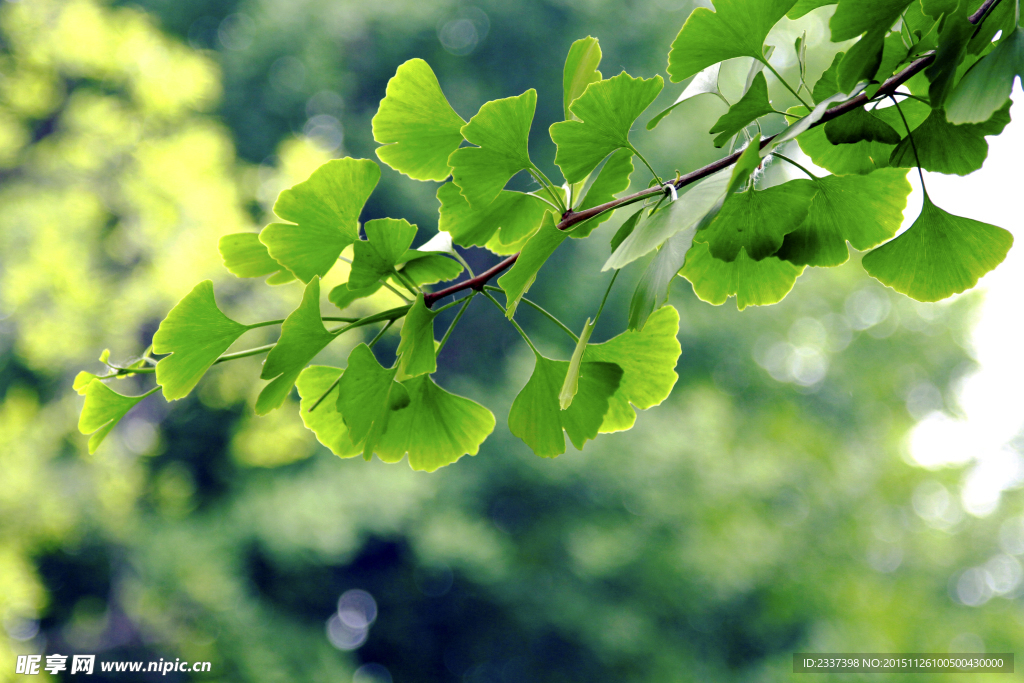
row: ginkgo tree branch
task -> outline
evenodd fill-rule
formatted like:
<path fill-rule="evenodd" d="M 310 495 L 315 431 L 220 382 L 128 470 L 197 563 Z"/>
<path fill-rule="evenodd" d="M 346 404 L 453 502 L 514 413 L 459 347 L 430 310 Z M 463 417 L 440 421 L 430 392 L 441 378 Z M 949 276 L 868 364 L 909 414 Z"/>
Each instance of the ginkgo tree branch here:
<path fill-rule="evenodd" d="M 890 96 L 897 88 L 929 66 L 935 59 L 934 53 L 929 53 L 917 59 L 900 72 L 884 82 L 872 97 L 863 92 L 849 100 L 827 110 L 821 118 L 809 127 L 817 127 L 863 106 L 872 99 Z M 667 192 L 664 186 L 649 188 L 579 212 L 567 210 L 556 227 L 560 230 L 564 230 L 604 213 Z M 429 307 L 440 299 L 465 290 L 483 291 L 484 286 L 492 279 L 513 265 L 519 257 L 516 253 L 476 276 L 424 295 L 425 304 Z M 712 163 L 681 176 L 669 183 L 677 189 L 690 185 L 732 165 L 739 159 L 743 151 L 738 151 Z M 774 136 L 763 139 L 760 143 L 762 148 L 770 144 Z"/>

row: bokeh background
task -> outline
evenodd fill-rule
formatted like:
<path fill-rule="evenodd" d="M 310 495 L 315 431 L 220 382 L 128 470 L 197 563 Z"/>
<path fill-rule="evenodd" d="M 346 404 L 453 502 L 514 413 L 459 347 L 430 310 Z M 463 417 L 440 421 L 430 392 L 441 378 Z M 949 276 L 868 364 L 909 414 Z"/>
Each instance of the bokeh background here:
<path fill-rule="evenodd" d="M 429 60 L 456 110 L 467 120 L 484 101 L 536 87 L 540 95 L 530 150 L 540 166 L 556 177 L 547 126 L 561 117 L 561 66 L 570 42 L 587 34 L 601 38 L 604 73 L 663 74 L 667 48 L 692 6 L 683 0 L 363 1 L 345 0 L 1 0 L 0 22 L 0 681 L 13 680 L 17 653 L 98 654 L 101 660 L 210 660 L 210 674 L 94 674 L 94 680 L 407 682 L 790 681 L 792 652 L 1006 652 L 1022 643 L 1024 365 L 1020 359 L 1021 259 L 1015 254 L 976 291 L 939 304 L 916 304 L 866 277 L 856 257 L 839 269 L 807 271 L 785 302 L 764 310 L 708 306 L 678 279 L 671 300 L 681 313 L 679 383 L 668 402 L 641 415 L 633 432 L 602 437 L 553 461 L 537 459 L 504 425 L 508 407 L 528 375 L 531 357 L 501 316 L 476 303 L 443 353 L 441 383 L 492 408 L 499 426 L 478 455 L 434 473 L 334 457 L 303 429 L 294 404 L 259 420 L 253 416 L 259 358 L 220 366 L 187 399 L 168 406 L 156 397 L 138 406 L 92 457 L 75 427 L 81 403 L 70 380 L 108 347 L 116 360 L 142 352 L 165 312 L 201 278 L 214 278 L 221 306 L 246 322 L 288 312 L 302 296 L 297 284 L 274 288 L 232 278 L 219 263 L 217 238 L 266 224 L 275 196 L 333 156 L 374 157 L 369 122 L 397 65 L 414 56 Z M 993 143 L 987 167 L 967 180 L 929 177 L 929 188 L 947 210 L 999 224 L 1021 236 L 1017 163 L 1024 135 L 1016 123 Z M 566 244 L 537 280 L 535 297 L 579 329 L 607 281 L 599 271 L 619 216 L 582 243 Z M 719 156 L 705 131 L 725 107 L 705 96 L 685 105 L 637 143 L 662 170 L 690 170 Z M 436 185 L 407 180 L 388 168 L 363 217 L 406 217 L 431 235 L 437 222 Z M 793 75 L 792 40 L 809 29 L 812 83 L 840 46 L 824 43 L 828 7 L 773 32 L 774 63 Z M 636 268 L 625 271 L 595 339 L 622 330 Z M 546 352 L 569 355 L 560 334 L 526 309 L 522 320 Z M 723 83 L 735 94 L 747 65 L 730 63 Z M 354 338 L 325 352 L 322 362 L 341 363 Z M 474 250 L 466 255 L 476 267 L 494 258 Z M 670 84 L 652 112 L 681 91 Z"/>

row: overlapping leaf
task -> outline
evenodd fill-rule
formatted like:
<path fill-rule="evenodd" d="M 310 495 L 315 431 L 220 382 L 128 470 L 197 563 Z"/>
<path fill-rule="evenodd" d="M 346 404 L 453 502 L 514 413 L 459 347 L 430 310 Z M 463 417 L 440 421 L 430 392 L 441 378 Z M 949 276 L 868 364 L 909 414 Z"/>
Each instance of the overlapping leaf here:
<path fill-rule="evenodd" d="M 747 56 L 763 60 L 763 43 L 771 29 L 795 5 L 795 0 L 717 0 L 714 4 L 714 10 L 700 6 L 692 12 L 672 44 L 669 55 L 668 72 L 673 82 L 679 82 L 714 64 L 734 57 Z"/>
<path fill-rule="evenodd" d="M 85 401 L 78 424 L 79 431 L 83 434 L 92 434 L 88 443 L 89 453 L 94 453 L 124 415 L 148 395 L 128 396 L 116 392 L 99 379 L 94 379 L 84 389 Z"/>
<path fill-rule="evenodd" d="M 529 380 L 512 404 L 509 416 L 509 426 L 511 433 L 523 440 L 540 457 L 554 457 L 565 452 L 563 429 L 577 449 L 581 449 L 586 441 L 596 437 L 608 411 L 610 402 L 618 389 L 624 372 L 617 364 L 606 362 L 581 362 L 578 380 L 578 390 L 570 406 L 564 410 L 560 408 L 559 393 L 565 381 L 570 362 L 552 360 L 536 353 L 534 370 Z"/>
<path fill-rule="evenodd" d="M 570 109 L 570 105 L 585 91 L 588 85 L 601 80 L 602 76 L 598 68 L 602 57 L 602 53 L 598 40 L 589 36 L 573 43 L 570 47 L 563 71 L 563 104 L 565 120 L 572 120 L 574 116 Z"/>
<path fill-rule="evenodd" d="M 862 262 L 866 271 L 884 284 L 919 301 L 937 301 L 973 287 L 979 278 L 1002 262 L 1013 242 L 1013 236 L 1006 230 L 978 221 L 950 214 L 935 206 L 926 193 L 921 213 L 912 226 L 898 237 L 865 255 Z"/>
<path fill-rule="evenodd" d="M 377 292 L 383 286 L 381 282 L 375 282 L 374 284 L 364 288 L 351 288 L 348 283 L 343 283 L 333 288 L 328 295 L 328 300 L 340 309 L 344 310 L 357 300 L 371 296 Z"/>
<path fill-rule="evenodd" d="M 409 249 L 418 229 L 403 219 L 384 218 L 368 221 L 363 228 L 368 239 L 357 241 L 353 247 L 354 254 L 348 282 L 350 289 L 364 289 L 372 286 L 381 279 L 387 277 Z"/>
<path fill-rule="evenodd" d="M 981 123 L 987 121 L 999 110 L 1004 107 L 1011 93 L 1015 79 L 1024 77 L 1024 28 L 1018 27 L 1002 39 L 993 51 L 978 62 L 964 75 L 946 103 L 946 117 L 953 124 Z"/>
<path fill-rule="evenodd" d="M 296 382 L 296 387 L 300 396 L 300 414 L 305 427 L 313 432 L 319 442 L 341 458 L 353 457 L 361 453 L 361 448 L 353 442 L 348 427 L 336 406 L 338 387 L 338 380 L 342 374 L 342 369 L 326 366 L 309 366 L 302 371 Z M 320 397 L 325 397 L 314 410 L 310 410 Z"/>
<path fill-rule="evenodd" d="M 730 296 L 736 296 L 737 309 L 742 310 L 749 305 L 769 305 L 781 301 L 791 290 L 804 268 L 772 256 L 756 261 L 747 256 L 745 249 L 741 249 L 736 259 L 730 262 L 718 259 L 711 255 L 707 244 L 695 242 L 680 274 L 690 281 L 698 298 L 714 305 L 722 305 Z"/>
<path fill-rule="evenodd" d="M 901 141 L 902 137 L 896 129 L 861 106 L 824 124 L 824 132 L 829 142 L 834 145 L 853 144 L 864 141 L 881 143 L 887 145 L 896 145 Z"/>
<path fill-rule="evenodd" d="M 156 381 L 162 388 L 165 399 L 169 401 L 182 398 L 188 394 L 212 365 L 249 327 L 227 317 L 216 305 L 212 280 L 207 280 L 200 283 L 173 308 L 161 323 L 153 338 L 153 351 L 157 354 L 170 354 L 159 361 L 156 368 Z"/>
<path fill-rule="evenodd" d="M 838 266 L 849 259 L 848 242 L 858 250 L 867 250 L 892 237 L 900 227 L 911 187 L 906 178 L 907 170 L 884 168 L 865 175 L 829 176 L 812 180 L 816 190 L 803 224 L 795 231 L 787 234 L 777 256 L 796 265 L 823 266 Z"/>
<path fill-rule="evenodd" d="M 368 460 L 387 428 L 394 411 L 408 405 L 410 400 L 407 390 L 401 383 L 394 381 L 398 372 L 398 367 L 385 368 L 380 365 L 366 344 L 358 344 L 350 354 L 347 367 L 339 382 L 335 407 L 347 425 L 349 438 L 359 449 Z"/>
<path fill-rule="evenodd" d="M 512 268 L 497 281 L 506 296 L 506 313 L 509 318 L 513 316 L 520 300 L 532 285 L 540 269 L 561 243 L 568 237 L 567 233 L 557 229 L 553 212 L 546 212 L 539 228 L 527 242 Z"/>
<path fill-rule="evenodd" d="M 635 409 L 645 410 L 658 405 L 668 397 L 678 377 L 674 369 L 682 349 L 677 338 L 679 328 L 679 314 L 672 306 L 664 306 L 651 315 L 642 331 L 627 331 L 603 343 L 587 345 L 583 362 L 613 363 L 622 369 L 622 378 L 610 402 L 599 432 L 604 433 L 620 431 L 631 428 L 636 418 Z"/>
<path fill-rule="evenodd" d="M 625 149 L 619 149 L 612 153 L 604 163 L 576 211 L 584 211 L 602 205 L 615 199 L 616 195 L 628 189 L 630 182 L 630 177 L 634 170 L 631 150 Z M 575 226 L 569 233 L 572 238 L 584 238 L 590 235 L 593 230 L 611 217 L 613 211 L 608 211 L 603 214 Z"/>
<path fill-rule="evenodd" d="M 631 148 L 628 135 L 633 123 L 654 100 L 663 88 L 663 81 L 659 75 L 649 79 L 634 78 L 623 72 L 613 78 L 590 84 L 582 95 L 572 103 L 570 110 L 580 119 L 552 124 L 550 134 L 557 147 L 555 160 L 567 182 L 576 183 L 582 180 L 609 154 L 619 148 Z"/>
<path fill-rule="evenodd" d="M 283 403 L 303 368 L 334 339 L 335 335 L 327 331 L 321 319 L 319 303 L 320 293 L 320 280 L 315 275 L 306 286 L 301 303 L 283 322 L 279 341 L 270 351 L 262 369 L 260 378 L 273 380 L 262 390 L 257 399 L 255 410 L 258 415 L 264 415 L 277 408 Z"/>
<path fill-rule="evenodd" d="M 502 190 L 494 201 L 483 207 L 472 207 L 460 192 L 458 186 L 448 183 L 438 188 L 437 195 L 440 205 L 439 229 L 450 233 L 454 242 L 461 246 L 484 246 L 497 235 L 502 242 L 514 243 L 536 230 L 549 206 L 542 200 L 527 193 Z"/>
<path fill-rule="evenodd" d="M 695 230 L 695 225 L 693 229 L 678 233 L 666 241 L 650 264 L 638 283 L 630 303 L 628 315 L 628 328 L 632 330 L 642 330 L 653 312 L 667 302 L 670 287 L 675 277 L 684 264 L 692 244 Z"/>
<path fill-rule="evenodd" d="M 437 314 L 425 305 L 424 297 L 419 295 L 406 317 L 401 332 L 401 339 L 397 352 L 399 359 L 399 371 L 402 378 L 432 373 L 437 370 L 433 326 L 433 321 Z"/>
<path fill-rule="evenodd" d="M 981 168 L 988 153 L 988 144 L 984 136 L 1000 134 L 1010 120 L 1009 113 L 1010 102 L 1008 101 L 987 122 L 978 124 L 953 125 L 947 121 L 944 111 L 940 109 L 933 110 L 926 120 L 913 131 L 913 141 L 909 137 L 894 148 L 889 160 L 890 165 L 907 168 L 916 166 L 918 158 L 922 167 L 927 170 L 947 174 L 966 175 Z"/>
<path fill-rule="evenodd" d="M 536 106 L 536 91 L 531 89 L 518 96 L 486 102 L 478 112 L 462 129 L 463 137 L 476 147 L 461 147 L 450 155 L 448 162 L 452 169 L 453 180 L 472 207 L 482 209 L 495 199 L 510 178 L 520 171 L 531 168 L 532 164 L 529 157 L 529 134 Z"/>
<path fill-rule="evenodd" d="M 655 115 L 646 125 L 647 130 L 652 130 L 680 104 L 699 95 L 706 94 L 714 94 L 728 106 L 728 102 L 721 92 L 719 85 L 719 79 L 721 67 L 721 63 L 717 63 L 697 73 L 673 103 L 667 108 Z"/>
<path fill-rule="evenodd" d="M 719 133 L 714 142 L 715 147 L 723 147 L 731 138 L 757 119 L 768 114 L 774 113 L 774 109 L 769 100 L 767 82 L 763 73 L 758 72 L 754 77 L 750 87 L 740 100 L 735 103 L 716 123 L 709 132 L 713 134 Z"/>
<path fill-rule="evenodd" d="M 283 284 L 295 279 L 295 275 L 271 257 L 266 246 L 260 241 L 257 233 L 250 232 L 225 235 L 219 241 L 219 249 L 226 268 L 233 274 L 241 278 L 253 278 L 271 275 L 266 281 L 269 285 Z"/>
<path fill-rule="evenodd" d="M 452 108 L 446 99 L 430 66 L 421 59 L 412 59 L 399 66 L 394 77 L 389 80 L 385 97 L 372 121 L 373 139 L 386 145 L 375 150 L 379 159 L 392 168 L 414 179 L 423 180 L 443 181 L 450 173 L 448 158 L 460 145 L 463 139 L 461 129 L 466 123 Z"/>
<path fill-rule="evenodd" d="M 345 158 L 327 162 L 315 171 L 309 179 L 281 193 L 274 207 L 274 212 L 289 223 L 273 223 L 265 227 L 260 234 L 260 241 L 267 246 L 270 255 L 306 284 L 315 276 L 323 277 L 333 266 L 344 248 L 358 239 L 358 219 L 364 205 L 375 187 L 380 175 L 380 168 L 373 161 Z"/>

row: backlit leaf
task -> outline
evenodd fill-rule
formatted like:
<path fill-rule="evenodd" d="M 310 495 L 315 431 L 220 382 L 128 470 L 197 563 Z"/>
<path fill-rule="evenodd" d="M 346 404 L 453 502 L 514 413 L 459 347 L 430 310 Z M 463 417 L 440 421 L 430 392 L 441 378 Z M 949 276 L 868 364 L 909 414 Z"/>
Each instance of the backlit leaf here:
<path fill-rule="evenodd" d="M 126 396 L 114 391 L 101 381 L 93 380 L 84 389 L 85 401 L 78 424 L 79 431 L 83 434 L 92 434 L 88 443 L 89 453 L 94 453 L 106 437 L 129 410 L 149 395 L 133 396 Z"/>
<path fill-rule="evenodd" d="M 424 297 L 419 295 L 406 317 L 401 332 L 401 340 L 396 353 L 399 358 L 399 372 L 402 379 L 435 372 L 437 368 L 436 361 L 433 327 L 433 321 L 437 314 L 425 305 Z"/>
<path fill-rule="evenodd" d="M 249 328 L 229 318 L 221 312 L 216 303 L 212 281 L 207 280 L 200 283 L 173 308 L 161 323 L 153 338 L 153 352 L 159 354 L 170 354 L 159 361 L 156 368 L 156 381 L 162 388 L 165 399 L 169 401 L 182 398 L 190 392 L 213 363 Z"/>
<path fill-rule="evenodd" d="M 825 136 L 832 145 L 850 144 L 865 141 L 882 143 L 888 145 L 897 145 L 903 137 L 893 127 L 865 109 L 860 107 L 830 121 L 824 125 Z"/>
<path fill-rule="evenodd" d="M 576 183 L 581 181 L 609 154 L 619 148 L 631 148 L 628 135 L 633 123 L 654 100 L 663 88 L 663 81 L 659 75 L 649 79 L 634 78 L 623 72 L 613 78 L 590 84 L 584 93 L 569 108 L 580 119 L 552 124 L 550 134 L 557 147 L 555 160 L 567 182 Z"/>
<path fill-rule="evenodd" d="M 323 277 L 334 265 L 343 249 L 358 239 L 358 219 L 364 205 L 375 187 L 380 175 L 380 168 L 373 161 L 345 158 L 329 161 L 313 172 L 309 179 L 281 193 L 274 207 L 274 212 L 283 219 L 292 223 L 273 223 L 265 227 L 260 234 L 260 241 L 266 245 L 271 256 L 306 284 L 315 276 Z"/>
<path fill-rule="evenodd" d="M 931 115 L 913 131 L 913 140 L 907 138 L 897 145 L 891 154 L 889 162 L 892 166 L 905 167 L 915 167 L 919 158 L 922 167 L 927 170 L 947 174 L 966 175 L 981 168 L 987 156 L 989 146 L 984 136 L 1000 134 L 1010 119 L 1008 111 L 1011 102 L 1007 101 L 1001 109 L 997 111 L 989 121 L 979 124 L 954 125 L 948 122 L 943 109 L 933 110 Z M 916 144 L 917 156 L 913 153 Z"/>
<path fill-rule="evenodd" d="M 483 207 L 472 207 L 452 182 L 438 188 L 437 195 L 440 205 L 439 229 L 450 233 L 455 244 L 466 247 L 473 246 L 485 246 L 500 230 L 503 241 L 512 242 L 535 231 L 549 207 L 544 201 L 530 194 L 503 190 L 493 202 Z"/>
<path fill-rule="evenodd" d="M 529 156 L 529 134 L 536 106 L 536 91 L 531 89 L 518 96 L 486 102 L 478 112 L 462 129 L 462 136 L 476 147 L 462 147 L 453 152 L 449 158 L 454 182 L 472 207 L 484 208 L 496 198 L 509 179 L 517 173 L 532 166 Z"/>
<path fill-rule="evenodd" d="M 261 242 L 257 233 L 249 232 L 226 235 L 219 239 L 219 248 L 224 264 L 228 271 L 240 278 L 252 278 L 273 275 L 267 280 L 267 284 L 282 284 L 295 279 L 294 275 L 271 257 L 266 246 Z"/>
<path fill-rule="evenodd" d="M 653 312 L 667 302 L 670 287 L 674 278 L 685 263 L 686 256 L 693 242 L 694 230 L 692 229 L 677 234 L 666 241 L 650 264 L 638 283 L 630 303 L 628 317 L 628 329 L 633 330 L 642 330 Z"/>
<path fill-rule="evenodd" d="M 653 117 L 646 125 L 647 130 L 652 130 L 680 104 L 692 98 L 702 94 L 713 94 L 717 96 L 727 105 L 729 104 L 722 94 L 719 85 L 719 79 L 721 67 L 721 63 L 716 63 L 697 73 L 674 102 L 670 106 Z"/>
<path fill-rule="evenodd" d="M 757 119 L 773 112 L 774 110 L 769 100 L 767 83 L 763 73 L 756 73 L 750 88 L 737 103 L 731 106 L 727 113 L 721 116 L 709 132 L 713 134 L 720 133 L 714 140 L 715 147 L 723 147 L 731 138 Z"/>
<path fill-rule="evenodd" d="M 460 263 L 441 254 L 425 254 L 405 262 L 401 269 L 403 275 L 407 276 L 417 285 L 421 286 L 451 280 L 457 277 L 463 272 L 464 268 Z"/>
<path fill-rule="evenodd" d="M 1018 28 L 1003 38 L 993 51 L 978 62 L 967 72 L 953 91 L 946 103 L 946 117 L 953 124 L 981 123 L 987 121 L 1005 105 L 1010 95 L 1016 78 L 1024 78 L 1024 28 Z"/>
<path fill-rule="evenodd" d="M 890 29 L 903 12 L 914 0 L 839 0 L 838 6 L 829 23 L 832 41 L 839 42 L 855 38 L 866 32 Z"/>
<path fill-rule="evenodd" d="M 379 282 L 376 282 L 372 285 L 364 288 L 352 289 L 347 282 L 332 288 L 328 296 L 328 300 L 340 309 L 343 310 L 350 306 L 354 301 L 371 296 L 377 292 L 383 285 Z"/>
<path fill-rule="evenodd" d="M 706 7 L 698 7 L 690 15 L 672 44 L 668 62 L 668 72 L 673 82 L 679 82 L 714 64 L 735 57 L 748 56 L 759 60 L 763 59 L 763 44 L 770 30 L 795 5 L 795 0 L 717 0 L 714 4 L 714 10 Z"/>
<path fill-rule="evenodd" d="M 582 203 L 577 207 L 576 211 L 584 211 L 611 201 L 615 199 L 616 195 L 628 189 L 630 182 L 630 177 L 634 169 L 631 150 L 625 149 L 619 149 L 612 153 L 601 168 L 596 178 L 586 194 Z M 572 238 L 585 238 L 597 227 L 612 216 L 613 211 L 608 211 L 575 227 L 569 233 Z"/>
<path fill-rule="evenodd" d="M 867 250 L 892 237 L 900 227 L 911 187 L 906 178 L 907 170 L 886 168 L 865 175 L 829 176 L 812 181 L 817 190 L 812 200 L 805 220 L 797 230 L 786 235 L 782 246 L 775 256 L 797 265 L 822 266 L 838 266 L 849 259 L 848 242 L 858 250 Z"/>
<path fill-rule="evenodd" d="M 461 129 L 466 123 L 452 108 L 446 99 L 430 66 L 421 59 L 412 59 L 399 66 L 394 77 L 389 80 L 385 97 L 372 121 L 373 139 L 385 145 L 375 150 L 379 159 L 392 168 L 416 180 L 443 181 L 450 173 L 448 158 L 460 145 L 463 139 Z"/>
<path fill-rule="evenodd" d="M 346 458 L 358 455 L 362 450 L 352 441 L 348 427 L 336 406 L 337 385 L 335 386 L 322 402 L 310 413 L 310 408 L 334 385 L 343 372 L 340 368 L 313 365 L 303 369 L 296 382 L 296 387 L 300 396 L 300 415 L 305 426 L 314 433 L 318 441 L 339 457 Z"/>
<path fill-rule="evenodd" d="M 589 36 L 573 43 L 570 48 L 563 71 L 563 104 L 565 121 L 574 118 L 569 105 L 582 94 L 590 83 L 600 81 L 602 77 L 601 72 L 597 70 L 603 55 L 597 39 Z"/>
<path fill-rule="evenodd" d="M 498 280 L 498 284 L 506 294 L 506 314 L 510 319 L 514 314 L 519 301 L 532 285 L 540 268 L 568 236 L 566 232 L 559 230 L 556 226 L 554 213 L 549 212 L 544 215 L 540 228 L 527 242 L 512 268 Z"/>
<path fill-rule="evenodd" d="M 747 256 L 745 249 L 741 249 L 736 259 L 730 262 L 720 260 L 712 256 L 706 244 L 695 242 L 680 274 L 690 281 L 698 298 L 714 305 L 721 305 L 731 296 L 736 296 L 737 309 L 742 310 L 749 305 L 767 305 L 779 302 L 790 292 L 804 268 L 772 256 L 756 261 Z"/>
<path fill-rule="evenodd" d="M 937 301 L 973 287 L 981 277 L 1002 262 L 1013 242 L 1013 236 L 1006 230 L 978 221 L 950 214 L 935 206 L 926 193 L 920 216 L 909 229 L 897 237 L 865 255 L 862 262 L 866 271 L 884 284 L 919 301 Z"/>
<path fill-rule="evenodd" d="M 349 431 L 349 438 L 368 460 L 386 430 L 395 409 L 408 405 L 409 397 L 405 387 L 395 381 L 398 367 L 385 368 L 380 365 L 366 344 L 359 344 L 350 353 L 347 367 L 339 382 L 335 408 L 342 416 Z"/>
<path fill-rule="evenodd" d="M 384 218 L 368 221 L 363 228 L 368 239 L 357 241 L 353 247 L 353 260 L 348 282 L 352 289 L 361 289 L 371 287 L 374 283 L 390 274 L 411 245 L 418 229 L 403 219 Z"/>
<path fill-rule="evenodd" d="M 596 323 L 588 318 L 580 335 L 573 353 L 571 357 L 565 379 L 559 393 L 559 406 L 563 411 L 569 408 L 578 390 L 578 386 L 582 357 Z"/>

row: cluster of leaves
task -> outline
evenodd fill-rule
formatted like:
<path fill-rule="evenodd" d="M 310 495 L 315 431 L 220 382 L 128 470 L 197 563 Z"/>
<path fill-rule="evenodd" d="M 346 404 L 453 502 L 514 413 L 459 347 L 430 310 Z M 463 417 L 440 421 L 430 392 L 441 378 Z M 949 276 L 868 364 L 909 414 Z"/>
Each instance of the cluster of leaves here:
<path fill-rule="evenodd" d="M 530 158 L 528 142 L 536 104 L 536 91 L 485 103 L 467 123 L 452 109 L 428 63 L 414 58 L 399 67 L 372 122 L 379 160 L 414 180 L 439 182 L 439 236 L 413 250 L 418 228 L 401 219 L 358 220 L 381 172 L 372 160 L 345 158 L 329 162 L 280 196 L 273 210 L 283 220 L 255 233 L 228 235 L 219 244 L 226 267 L 238 277 L 267 277 L 267 284 L 305 283 L 301 304 L 284 320 L 241 324 L 219 311 L 211 282 L 202 282 L 169 313 L 142 359 L 127 367 L 113 366 L 103 378 L 82 372 L 75 387 L 87 397 L 80 424 L 93 450 L 124 414 L 142 398 L 117 394 L 104 383 L 108 378 L 151 373 L 168 401 L 184 397 L 213 364 L 269 351 L 260 377 L 269 381 L 255 404 L 259 415 L 277 409 L 297 385 L 304 423 L 336 454 L 396 462 L 408 455 L 412 468 L 431 471 L 477 451 L 496 423 L 488 409 L 445 390 L 432 379 L 439 352 L 477 294 L 501 309 L 535 354 L 535 369 L 511 407 L 509 429 L 542 457 L 565 452 L 565 434 L 577 449 L 601 433 L 630 429 L 636 412 L 663 402 L 676 380 L 678 314 L 665 303 L 675 277 L 687 278 L 699 298 L 717 305 L 734 295 L 739 308 L 781 301 L 806 267 L 835 267 L 849 259 L 849 246 L 868 251 L 862 262 L 869 275 L 916 300 L 935 301 L 968 289 L 1004 258 L 1013 240 L 1006 230 L 944 212 L 926 196 L 919 219 L 895 240 L 910 191 L 909 168 L 964 175 L 980 168 L 987 153 L 986 136 L 999 134 L 1008 121 L 1012 80 L 1020 73 L 1024 41 L 1016 3 L 959 0 L 718 0 L 714 10 L 699 7 L 689 16 L 669 52 L 668 73 L 674 83 L 693 78 L 676 101 L 647 124 L 652 129 L 686 99 L 712 93 L 730 107 L 710 129 L 716 146 L 737 149 L 722 161 L 666 183 L 630 142 L 631 129 L 665 87 L 661 77 L 601 76 L 599 41 L 589 37 L 572 43 L 564 69 L 564 119 L 549 128 L 564 181 L 559 188 Z M 601 345 L 588 343 L 605 301 L 578 336 L 525 296 L 548 257 L 568 238 L 585 239 L 618 208 L 640 203 L 611 239 L 609 292 L 619 270 L 654 252 L 630 303 L 629 329 Z M 778 21 L 836 3 L 829 25 L 833 42 L 860 38 L 811 85 L 806 82 L 806 36 L 795 43 L 801 82 L 794 88 L 772 66 L 766 39 Z M 407 301 L 405 305 L 364 317 L 323 317 L 320 282 L 351 246 L 350 277 L 326 296 L 339 310 L 386 287 Z M 557 322 L 576 345 L 568 361 L 543 357 L 513 317 L 523 301 Z M 384 326 L 371 342 L 354 347 L 345 369 L 308 365 L 332 341 L 349 330 L 375 324 Z M 722 62 L 736 58 L 753 59 L 743 96 L 731 104 L 717 85 Z M 767 188 L 754 181 L 769 154 L 790 163 L 808 176 Z M 233 353 L 227 351 L 246 330 L 278 323 L 282 329 L 277 343 Z M 454 244 L 511 256 L 479 276 L 469 272 Z M 386 367 L 371 349 L 393 322 L 404 318 L 396 358 Z M 770 101 L 766 69 L 801 103 L 782 112 Z M 830 175 L 819 177 L 781 153 L 793 143 Z M 651 174 L 649 188 L 621 198 L 630 185 L 636 157 Z M 433 323 L 440 312 L 458 304 L 459 312 L 438 343 Z M 512 177 L 524 171 L 538 182 L 535 193 L 505 189 Z M 782 132 L 762 140 L 762 125 L 783 124 Z M 435 308 L 434 304 L 461 293 L 465 296 Z M 505 269 L 494 288 L 486 283 Z M 435 292 L 428 286 L 455 281 Z M 490 292 L 504 293 L 504 306 Z"/>

